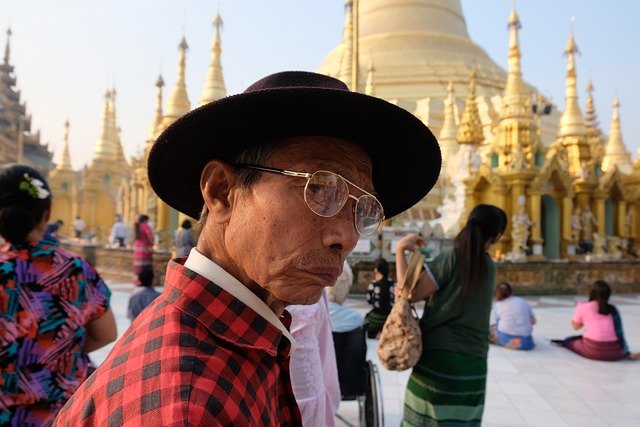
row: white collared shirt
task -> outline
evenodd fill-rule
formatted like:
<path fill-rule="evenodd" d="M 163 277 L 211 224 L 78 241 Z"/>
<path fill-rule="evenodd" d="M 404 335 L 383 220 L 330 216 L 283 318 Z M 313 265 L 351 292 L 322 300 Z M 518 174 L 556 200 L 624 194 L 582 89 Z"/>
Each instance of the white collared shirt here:
<path fill-rule="evenodd" d="M 184 265 L 187 268 L 199 274 L 219 286 L 239 300 L 281 331 L 290 342 L 291 346 L 290 355 L 295 351 L 296 345 L 296 341 L 273 311 L 259 298 L 244 285 L 213 261 L 198 252 L 196 248 L 192 248 Z"/>

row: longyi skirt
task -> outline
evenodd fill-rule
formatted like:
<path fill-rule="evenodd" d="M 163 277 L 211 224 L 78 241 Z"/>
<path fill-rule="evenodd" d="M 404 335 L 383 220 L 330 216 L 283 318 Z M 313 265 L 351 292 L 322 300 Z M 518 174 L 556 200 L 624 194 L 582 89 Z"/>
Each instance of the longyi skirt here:
<path fill-rule="evenodd" d="M 605 361 L 615 361 L 620 360 L 626 357 L 626 352 L 621 346 L 619 341 L 606 342 L 594 341 L 580 336 L 567 337 L 561 344 L 561 345 L 582 356 L 591 359 Z"/>
<path fill-rule="evenodd" d="M 481 422 L 484 406 L 487 372 L 487 359 L 483 357 L 475 357 L 449 351 L 435 350 L 425 350 L 420 360 L 413 370 L 409 379 L 405 396 L 403 426 L 479 426 Z"/>

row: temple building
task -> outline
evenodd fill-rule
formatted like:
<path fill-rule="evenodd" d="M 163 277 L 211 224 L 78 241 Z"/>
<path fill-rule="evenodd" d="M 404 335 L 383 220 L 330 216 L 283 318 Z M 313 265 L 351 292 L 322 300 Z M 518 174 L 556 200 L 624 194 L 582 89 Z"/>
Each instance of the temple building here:
<path fill-rule="evenodd" d="M 512 260 L 588 257 L 612 260 L 640 250 L 640 159 L 631 160 L 620 129 L 621 103 L 613 99 L 613 115 L 607 134 L 600 128 L 593 100 L 594 84 L 587 82 L 584 115 L 579 100 L 578 71 L 575 58 L 579 48 L 571 29 L 564 51 L 567 59 L 566 70 L 557 70 L 557 79 L 565 81 L 565 98 L 562 110 L 525 80 L 521 68 L 520 19 L 515 9 L 506 17 L 508 28 L 505 38 L 506 69 L 502 68 L 469 36 L 459 0 L 375 0 L 346 0 L 342 42 L 327 54 L 317 71 L 342 79 L 351 89 L 388 100 L 415 114 L 437 135 L 442 149 L 444 166 L 436 188 L 419 204 L 393 220 L 392 225 L 428 224 L 450 236 L 456 235 L 470 209 L 478 203 L 490 203 L 502 207 L 510 217 L 509 225 L 498 247 L 499 253 Z M 156 105 L 142 152 L 127 162 L 123 154 L 116 118 L 115 89 L 107 91 L 103 115 L 103 125 L 91 164 L 79 172 L 72 171 L 68 143 L 69 124 L 65 124 L 64 149 L 50 177 L 55 195 L 54 212 L 66 222 L 79 214 L 100 240 L 104 240 L 117 212 L 131 225 L 140 213 L 148 214 L 157 231 L 159 248 L 169 248 L 171 234 L 185 217 L 163 203 L 151 190 L 146 173 L 147 157 L 158 135 L 192 107 L 185 81 L 188 46 L 184 36 L 179 45 L 176 80 L 164 104 L 164 78 L 157 76 Z M 227 96 L 221 60 L 221 18 L 215 14 L 209 67 L 197 106 Z M 7 45 L 1 90 L 10 87 Z M 389 156 L 404 156 L 389 143 Z"/>
<path fill-rule="evenodd" d="M 478 203 L 490 203 L 503 207 L 511 220 L 498 250 L 512 259 L 541 258 L 565 258 L 584 253 L 604 259 L 616 258 L 638 250 L 638 209 L 640 205 L 640 161 L 633 163 L 620 134 L 619 102 L 614 100 L 614 112 L 608 139 L 599 128 L 592 96 L 593 85 L 589 82 L 585 118 L 579 106 L 576 62 L 577 44 L 572 33 L 564 50 L 567 57 L 565 106 L 562 112 L 522 78 L 521 53 L 518 36 L 522 24 L 514 9 L 508 18 L 507 71 L 503 70 L 469 37 L 460 1 L 421 0 L 406 2 L 398 0 L 347 0 L 342 43 L 329 53 L 320 67 L 321 72 L 340 78 L 352 89 L 381 97 L 414 113 L 438 136 L 443 154 L 443 168 L 438 185 L 423 201 L 396 219 L 396 223 L 426 222 L 441 226 L 450 237 L 456 234 L 470 209 Z M 390 150 L 389 155 L 403 155 Z"/>
<path fill-rule="evenodd" d="M 10 62 L 10 38 L 12 34 L 11 29 L 7 29 L 7 38 L 3 62 L 0 66 L 0 164 L 15 162 L 25 163 L 35 168 L 46 176 L 53 166 L 52 161 L 52 154 L 47 146 L 40 143 L 40 131 L 35 132 L 31 131 L 31 116 L 27 114 L 26 103 L 21 101 L 21 92 L 16 88 L 17 81 L 14 71 L 14 67 Z"/>
<path fill-rule="evenodd" d="M 116 89 L 106 91 L 102 119 L 102 130 L 95 146 L 92 161 L 83 171 L 75 172 L 71 169 L 70 154 L 68 150 L 68 121 L 65 125 L 64 145 L 62 154 L 50 176 L 50 182 L 55 198 L 52 216 L 71 224 L 77 215 L 86 222 L 87 234 L 99 242 L 106 242 L 116 214 L 121 215 L 125 223 L 132 225 L 140 214 L 147 214 L 156 231 L 159 248 L 170 249 L 172 234 L 184 216 L 168 206 L 153 193 L 148 180 L 146 166 L 149 153 L 157 137 L 172 123 L 192 109 L 185 81 L 188 45 L 184 36 L 178 45 L 178 60 L 176 81 L 168 98 L 166 108 L 163 108 L 163 97 L 164 79 L 160 74 L 156 81 L 156 108 L 142 152 L 128 162 L 124 156 L 116 114 Z M 210 56 L 210 65 L 198 105 L 203 105 L 227 95 L 221 64 L 221 39 L 222 19 L 217 13 L 213 19 L 214 31 Z"/>

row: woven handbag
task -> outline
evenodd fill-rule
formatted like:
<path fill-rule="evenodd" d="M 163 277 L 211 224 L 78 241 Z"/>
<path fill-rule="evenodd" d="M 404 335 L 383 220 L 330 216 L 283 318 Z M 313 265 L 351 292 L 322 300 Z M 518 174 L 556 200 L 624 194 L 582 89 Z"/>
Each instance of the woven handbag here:
<path fill-rule="evenodd" d="M 383 326 L 379 339 L 377 354 L 384 367 L 390 370 L 403 371 L 416 365 L 422 353 L 422 335 L 416 312 L 409 300 L 421 271 L 425 258 L 419 251 L 415 251 L 409 261 L 404 282 L 401 287 L 398 297 Z"/>

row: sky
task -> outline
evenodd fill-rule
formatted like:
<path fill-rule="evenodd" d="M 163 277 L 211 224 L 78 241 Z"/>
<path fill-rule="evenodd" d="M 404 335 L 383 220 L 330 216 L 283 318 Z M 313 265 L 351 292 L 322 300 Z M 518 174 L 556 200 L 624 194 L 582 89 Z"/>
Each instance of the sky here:
<path fill-rule="evenodd" d="M 0 0 L 0 46 L 5 47 L 7 26 L 12 26 L 11 61 L 18 80 L 17 85 L 32 117 L 32 129 L 40 129 L 42 142 L 50 145 L 56 159 L 61 149 L 65 119 L 71 123 L 69 141 L 73 165 L 77 169 L 90 162 L 95 144 L 100 135 L 103 95 L 111 86 L 117 89 L 116 107 L 124 151 L 127 157 L 138 154 L 144 145 L 155 110 L 155 81 L 161 72 L 166 83 L 164 94 L 165 102 L 176 78 L 177 46 L 184 33 L 189 45 L 187 60 L 187 86 L 192 106 L 197 105 L 209 63 L 213 16 L 219 11 L 224 22 L 222 37 L 222 62 L 227 90 L 231 94 L 240 92 L 254 81 L 273 72 L 289 69 L 316 70 L 327 54 L 341 42 L 345 0 L 223 0 L 217 1 L 191 0 Z M 614 97 L 619 97 L 623 139 L 633 158 L 640 147 L 640 28 L 636 20 L 640 13 L 640 3 L 636 0 L 461 0 L 470 38 L 486 50 L 496 63 L 506 69 L 508 38 L 506 22 L 513 3 L 523 24 L 520 33 L 523 78 L 563 108 L 566 62 L 563 52 L 570 30 L 570 17 L 575 17 L 574 34 L 581 53 L 577 59 L 579 101 L 584 113 L 586 83 L 590 78 L 595 86 L 594 99 L 601 129 L 608 134 Z"/>

